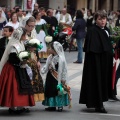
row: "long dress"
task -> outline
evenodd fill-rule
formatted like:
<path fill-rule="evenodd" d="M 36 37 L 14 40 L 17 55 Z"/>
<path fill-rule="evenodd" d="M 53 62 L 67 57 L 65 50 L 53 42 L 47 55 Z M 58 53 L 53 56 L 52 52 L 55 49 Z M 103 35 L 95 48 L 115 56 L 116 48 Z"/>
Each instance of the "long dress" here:
<path fill-rule="evenodd" d="M 56 78 L 54 77 L 53 76 L 50 71 L 49 69 L 46 77 L 45 88 L 45 99 L 42 104 L 45 106 L 53 107 L 57 107 L 68 106 L 70 103 L 69 98 L 67 93 L 62 95 L 58 95 L 58 91 L 57 88 L 58 82 Z M 59 61 L 55 62 L 55 70 L 58 71 L 58 69 L 59 65 L 58 67 L 58 62 Z M 56 59 L 58 60 L 58 58 Z"/>
<path fill-rule="evenodd" d="M 13 107 L 30 106 L 34 106 L 35 104 L 33 95 L 33 91 L 32 87 L 31 82 L 27 73 L 26 69 L 21 67 L 20 64 L 20 59 L 18 57 L 16 52 L 12 52 L 9 54 L 9 58 L 7 62 L 4 66 L 1 73 L 0 78 L 0 106 L 4 107 Z"/>
<path fill-rule="evenodd" d="M 47 46 L 45 40 L 45 36 L 48 35 L 46 27 L 46 21 L 44 19 L 40 19 L 40 21 L 38 22 L 36 22 L 36 30 L 37 34 L 36 37 L 39 41 L 40 39 L 40 42 L 42 42 L 43 47 L 39 52 L 39 57 L 42 58 L 47 58 L 49 54 L 48 54 L 47 50 Z"/>
<path fill-rule="evenodd" d="M 29 67 L 31 67 L 33 75 L 32 84 L 32 86 L 34 94 L 34 99 L 36 102 L 41 101 L 45 100 L 44 99 L 44 92 L 43 81 L 37 66 L 37 58 L 36 53 L 31 52 L 33 53 L 31 53 L 31 58 L 28 62 Z M 28 40 L 35 38 L 36 38 L 36 33 L 34 29 L 31 34 L 32 35 L 28 37 Z"/>
<path fill-rule="evenodd" d="M 110 40 L 106 31 L 108 29 L 104 30 L 100 28 L 96 25 L 95 25 L 91 28 L 90 28 L 86 36 L 84 48 L 85 56 L 83 72 L 82 80 L 82 84 L 80 94 L 79 104 L 87 104 L 85 105 L 89 108 L 94 108 L 99 107 L 99 108 L 103 107 L 103 102 L 108 101 L 112 94 L 112 69 L 113 61 L 112 46 Z"/>

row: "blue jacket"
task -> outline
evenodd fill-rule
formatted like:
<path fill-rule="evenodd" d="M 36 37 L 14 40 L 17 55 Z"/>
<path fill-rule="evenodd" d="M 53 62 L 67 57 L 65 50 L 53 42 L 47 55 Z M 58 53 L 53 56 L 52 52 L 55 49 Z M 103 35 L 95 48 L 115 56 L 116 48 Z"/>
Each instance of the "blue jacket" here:
<path fill-rule="evenodd" d="M 86 29 L 86 24 L 85 20 L 80 18 L 81 19 L 76 19 L 74 26 L 72 28 L 73 31 L 76 31 L 76 39 L 80 39 L 85 38 L 86 34 L 85 27 Z"/>

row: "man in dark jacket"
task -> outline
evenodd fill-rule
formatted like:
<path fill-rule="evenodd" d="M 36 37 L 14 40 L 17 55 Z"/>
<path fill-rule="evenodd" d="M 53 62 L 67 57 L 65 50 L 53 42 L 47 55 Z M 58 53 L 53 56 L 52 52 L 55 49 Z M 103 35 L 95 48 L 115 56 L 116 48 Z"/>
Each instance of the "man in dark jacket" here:
<path fill-rule="evenodd" d="M 48 34 L 53 37 L 54 41 L 55 40 L 54 36 L 54 32 L 56 28 L 58 25 L 58 21 L 57 20 L 53 15 L 53 10 L 52 9 L 48 9 L 47 12 L 47 16 L 49 17 L 50 21 L 50 27 L 48 31 Z"/>

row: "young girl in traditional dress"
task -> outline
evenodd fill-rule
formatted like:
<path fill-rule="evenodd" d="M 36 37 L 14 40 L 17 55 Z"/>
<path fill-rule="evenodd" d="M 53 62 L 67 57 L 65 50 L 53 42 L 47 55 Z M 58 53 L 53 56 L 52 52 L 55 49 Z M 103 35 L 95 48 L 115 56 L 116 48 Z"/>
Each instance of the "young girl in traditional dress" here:
<path fill-rule="evenodd" d="M 33 91 L 32 87 L 31 82 L 27 73 L 26 69 L 23 67 L 26 63 L 26 61 L 21 61 L 21 60 L 18 56 L 19 53 L 26 50 L 25 49 L 23 42 L 25 39 L 26 41 L 26 30 L 22 28 L 19 28 L 15 31 L 14 31 L 12 36 L 6 48 L 3 56 L 0 63 L 0 106 L 5 107 L 9 107 L 9 112 L 12 113 L 19 113 L 27 111 L 29 111 L 29 110 L 24 108 L 24 106 L 34 106 L 35 104 L 33 95 Z"/>
<path fill-rule="evenodd" d="M 58 107 L 58 111 L 62 111 L 63 107 L 64 106 L 68 106 L 70 103 L 70 94 L 67 94 L 69 93 L 60 88 L 61 82 L 63 86 L 64 83 L 66 83 L 67 77 L 67 66 L 62 45 L 58 42 L 53 42 L 51 45 L 50 49 L 49 50 L 50 54 L 48 58 L 45 66 L 41 69 L 41 73 L 43 74 L 47 73 L 45 84 L 45 100 L 43 101 L 43 105 L 48 106 L 50 107 L 44 109 L 50 111 L 55 111 L 56 109 L 56 107 Z M 63 90 L 63 94 L 62 92 L 61 90 Z M 69 87 L 68 89 L 70 89 Z M 56 74 L 58 75 L 55 75 Z"/>

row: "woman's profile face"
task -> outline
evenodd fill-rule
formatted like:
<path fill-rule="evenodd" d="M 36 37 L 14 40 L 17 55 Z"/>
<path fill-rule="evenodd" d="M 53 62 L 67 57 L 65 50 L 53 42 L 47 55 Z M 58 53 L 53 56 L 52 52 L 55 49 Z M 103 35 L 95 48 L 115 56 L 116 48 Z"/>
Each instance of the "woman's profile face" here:
<path fill-rule="evenodd" d="M 88 16 L 91 16 L 91 14 L 89 10 L 87 13 Z"/>
<path fill-rule="evenodd" d="M 42 18 L 41 17 L 41 13 L 37 13 L 39 14 L 35 17 L 38 19 Z"/>
<path fill-rule="evenodd" d="M 102 18 L 101 16 L 98 16 L 97 20 L 96 18 L 96 24 L 101 28 L 105 27 L 105 26 L 107 22 L 107 21 L 106 17 L 104 17 Z"/>
<path fill-rule="evenodd" d="M 48 50 L 48 51 L 50 54 L 54 54 L 54 50 L 50 47 Z"/>

